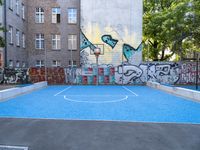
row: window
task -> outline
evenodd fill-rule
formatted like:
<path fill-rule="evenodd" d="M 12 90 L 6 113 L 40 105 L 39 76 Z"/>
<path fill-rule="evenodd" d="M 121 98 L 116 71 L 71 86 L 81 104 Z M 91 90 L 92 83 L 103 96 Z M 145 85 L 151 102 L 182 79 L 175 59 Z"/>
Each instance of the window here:
<path fill-rule="evenodd" d="M 76 61 L 73 60 L 73 61 L 72 61 L 71 60 L 69 61 L 69 66 L 72 66 L 73 67 L 77 66 L 77 64 Z M 72 63 L 71 63 L 72 62 Z"/>
<path fill-rule="evenodd" d="M 19 0 L 16 0 L 16 14 L 19 15 Z"/>
<path fill-rule="evenodd" d="M 68 35 L 68 49 L 71 50 L 77 50 L 77 35 Z"/>
<path fill-rule="evenodd" d="M 52 49 L 56 50 L 61 49 L 61 39 L 60 41 L 61 36 L 59 35 L 52 35 Z"/>
<path fill-rule="evenodd" d="M 16 45 L 19 46 L 20 46 L 20 33 L 18 29 L 16 29 Z"/>
<path fill-rule="evenodd" d="M 20 63 L 18 59 L 16 62 L 16 67 L 19 68 L 20 67 Z"/>
<path fill-rule="evenodd" d="M 60 67 L 61 66 L 61 62 L 58 60 L 53 60 L 52 65 L 54 67 Z"/>
<path fill-rule="evenodd" d="M 9 37 L 9 41 L 10 39 L 9 43 L 12 44 L 13 44 L 13 27 L 11 26 L 9 26 L 9 33 L 8 31 Z"/>
<path fill-rule="evenodd" d="M 37 60 L 36 63 L 36 67 L 44 67 L 44 60 Z"/>
<path fill-rule="evenodd" d="M 26 47 L 25 42 L 26 38 L 25 40 L 25 35 L 26 34 L 22 33 L 22 47 L 25 48 Z"/>
<path fill-rule="evenodd" d="M 36 34 L 35 39 L 35 48 L 38 49 L 44 49 L 44 34 Z"/>
<path fill-rule="evenodd" d="M 35 22 L 38 23 L 44 23 L 44 9 L 42 8 L 36 8 L 35 13 Z"/>
<path fill-rule="evenodd" d="M 60 23 L 61 17 L 61 13 L 60 8 L 52 8 L 52 23 Z"/>
<path fill-rule="evenodd" d="M 25 68 L 26 66 L 26 64 L 23 60 L 22 62 L 22 67 Z"/>
<path fill-rule="evenodd" d="M 77 9 L 73 8 L 69 8 L 71 9 L 68 9 L 68 23 L 72 24 L 76 24 L 77 22 Z"/>
<path fill-rule="evenodd" d="M 25 7 L 23 3 L 22 4 L 22 19 L 25 19 Z"/>
<path fill-rule="evenodd" d="M 13 0 L 9 0 L 9 7 L 12 11 L 13 9 Z"/>
<path fill-rule="evenodd" d="M 13 60 L 9 60 L 9 67 L 13 67 Z"/>

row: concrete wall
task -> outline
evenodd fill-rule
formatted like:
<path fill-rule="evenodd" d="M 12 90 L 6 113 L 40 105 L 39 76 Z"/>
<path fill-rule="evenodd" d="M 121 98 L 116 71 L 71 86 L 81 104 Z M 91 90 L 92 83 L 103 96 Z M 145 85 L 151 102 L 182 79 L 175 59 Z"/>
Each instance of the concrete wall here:
<path fill-rule="evenodd" d="M 19 95 L 20 95 L 36 90 L 46 87 L 47 87 L 47 82 L 38 82 L 40 83 L 35 83 L 35 84 L 24 87 L 20 87 L 14 88 L 9 89 L 0 91 L 0 101 L 15 97 Z"/>
<path fill-rule="evenodd" d="M 98 46 L 94 44 L 104 44 L 99 47 L 104 50 L 104 55 L 100 55 L 99 62 L 101 64 L 107 64 L 120 65 L 123 61 L 127 61 L 129 63 L 133 65 L 139 65 L 142 60 L 142 48 L 141 44 L 142 38 L 142 15 L 143 5 L 141 0 L 117 0 L 113 1 L 105 0 L 81 0 L 81 57 L 81 61 L 82 65 L 87 65 L 95 63 L 95 56 L 90 54 L 93 49 Z"/>
<path fill-rule="evenodd" d="M 159 84 L 161 83 L 153 82 L 147 82 L 147 86 L 153 87 L 153 88 L 161 90 L 169 93 L 172 94 L 186 98 L 187 98 L 200 102 L 200 92 L 198 91 L 187 89 L 179 87 L 172 87 Z"/>

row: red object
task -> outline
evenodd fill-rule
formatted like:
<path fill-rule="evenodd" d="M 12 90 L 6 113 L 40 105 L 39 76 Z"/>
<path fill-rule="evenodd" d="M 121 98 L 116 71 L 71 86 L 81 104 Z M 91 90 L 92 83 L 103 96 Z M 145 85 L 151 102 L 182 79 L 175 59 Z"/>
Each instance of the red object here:
<path fill-rule="evenodd" d="M 111 67 L 113 68 L 110 68 L 110 74 L 112 77 L 115 73 L 115 68 Z"/>
<path fill-rule="evenodd" d="M 99 76 L 103 76 L 104 74 L 104 68 L 98 68 L 98 70 Z"/>
<path fill-rule="evenodd" d="M 104 76 L 104 80 L 105 84 L 109 84 L 109 76 Z"/>

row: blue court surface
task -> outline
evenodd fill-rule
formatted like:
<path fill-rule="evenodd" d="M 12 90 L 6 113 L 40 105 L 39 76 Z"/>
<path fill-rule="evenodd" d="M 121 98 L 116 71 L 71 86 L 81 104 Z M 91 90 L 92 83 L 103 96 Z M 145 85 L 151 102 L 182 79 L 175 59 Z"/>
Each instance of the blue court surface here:
<path fill-rule="evenodd" d="M 78 120 L 95 120 L 118 121 L 143 122 L 154 122 L 177 123 L 200 123 L 200 103 L 174 96 L 158 90 L 145 86 L 48 86 L 48 87 L 28 94 L 22 95 L 6 101 L 0 102 L 0 117 L 26 118 L 55 119 Z"/>

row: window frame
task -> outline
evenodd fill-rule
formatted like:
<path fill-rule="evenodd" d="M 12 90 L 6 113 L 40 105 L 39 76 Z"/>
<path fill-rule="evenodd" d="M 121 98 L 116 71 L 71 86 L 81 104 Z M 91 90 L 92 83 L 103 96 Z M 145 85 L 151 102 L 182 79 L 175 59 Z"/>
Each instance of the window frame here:
<path fill-rule="evenodd" d="M 12 12 L 13 10 L 13 0 L 9 0 L 9 8 Z"/>
<path fill-rule="evenodd" d="M 20 32 L 17 28 L 16 30 L 16 46 L 19 47 L 20 47 Z"/>
<path fill-rule="evenodd" d="M 59 34 L 52 34 L 52 50 L 61 50 L 61 35 Z M 54 45 L 55 42 L 55 47 Z"/>
<path fill-rule="evenodd" d="M 8 31 L 10 39 L 9 44 L 12 44 L 13 46 L 13 26 L 9 25 L 9 33 Z M 11 29 L 11 30 L 10 31 L 10 29 Z"/>
<path fill-rule="evenodd" d="M 78 9 L 76 8 L 68 8 L 67 10 L 68 24 L 77 24 L 78 22 Z M 72 12 L 70 12 L 71 9 Z M 74 11 L 73 10 L 75 10 L 75 14 Z M 74 20 L 75 20 L 75 21 L 74 22 Z"/>
<path fill-rule="evenodd" d="M 26 38 L 25 33 L 22 33 L 22 47 L 25 48 L 26 48 Z"/>
<path fill-rule="evenodd" d="M 40 7 L 36 7 L 35 10 L 35 23 L 40 24 L 44 23 L 44 8 Z M 37 10 L 38 10 L 38 11 L 37 12 Z"/>
<path fill-rule="evenodd" d="M 22 4 L 21 10 L 22 12 L 22 19 L 26 20 L 25 19 L 25 6 L 23 2 Z"/>
<path fill-rule="evenodd" d="M 50 21 L 54 24 L 62 23 L 61 22 L 61 8 L 59 7 L 53 7 L 52 9 L 52 21 Z M 59 19 L 60 19 L 58 22 L 58 16 L 59 14 Z M 53 10 L 57 10 L 55 12 Z M 54 19 L 55 16 L 55 21 Z"/>
<path fill-rule="evenodd" d="M 52 67 L 61 67 L 61 61 L 59 60 L 53 60 L 52 63 Z M 54 63 L 55 61 L 55 65 Z"/>
<path fill-rule="evenodd" d="M 15 3 L 16 7 L 16 15 L 20 16 L 18 15 L 20 15 L 20 10 L 19 12 L 20 8 L 20 6 L 19 2 L 20 4 L 19 0 L 16 0 L 16 5 Z"/>
<path fill-rule="evenodd" d="M 14 65 L 13 60 L 9 60 L 9 67 L 13 67 Z"/>
<path fill-rule="evenodd" d="M 68 48 L 69 52 L 70 50 L 75 51 L 78 49 L 78 38 L 77 34 L 69 34 L 68 37 Z M 75 36 L 77 38 L 70 38 L 71 35 L 71 37 Z M 71 43 L 69 42 L 72 41 Z M 75 42 L 74 43 L 74 41 L 75 41 Z M 75 47 L 74 48 L 74 46 L 75 46 Z"/>
<path fill-rule="evenodd" d="M 45 66 L 45 64 L 44 60 L 36 60 L 36 65 L 34 66 L 39 67 L 40 67 L 40 68 Z M 39 63 L 38 64 L 38 62 L 39 62 Z"/>
<path fill-rule="evenodd" d="M 35 49 L 41 50 L 45 50 L 44 49 L 45 45 L 44 47 L 45 42 L 45 38 L 43 33 L 38 33 L 36 34 L 35 35 Z M 39 47 L 37 47 L 37 41 L 39 41 L 38 45 L 39 43 Z M 38 39 L 37 37 L 38 34 Z M 42 42 L 43 42 L 43 43 L 42 44 Z"/>

